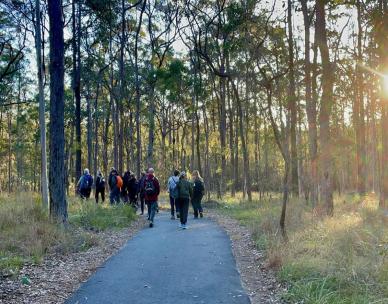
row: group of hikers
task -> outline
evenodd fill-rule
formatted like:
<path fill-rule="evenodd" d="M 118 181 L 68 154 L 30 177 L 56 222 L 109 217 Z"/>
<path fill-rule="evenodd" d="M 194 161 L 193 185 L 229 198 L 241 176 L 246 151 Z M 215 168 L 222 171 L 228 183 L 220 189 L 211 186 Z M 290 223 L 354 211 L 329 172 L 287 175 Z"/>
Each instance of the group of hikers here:
<path fill-rule="evenodd" d="M 149 227 L 153 227 L 155 215 L 159 210 L 158 199 L 160 192 L 160 185 L 159 181 L 155 175 L 155 171 L 152 167 L 142 172 L 138 180 L 135 174 L 129 170 L 121 176 L 116 169 L 112 167 L 108 179 L 110 205 L 118 204 L 122 201 L 132 206 L 137 210 L 140 201 L 141 214 L 142 216 L 147 205 L 147 211 Z M 187 222 L 190 200 L 194 211 L 194 219 L 203 218 L 203 209 L 201 204 L 205 189 L 203 180 L 198 170 L 192 171 L 192 180 L 189 180 L 185 171 L 180 172 L 175 170 L 167 183 L 167 191 L 169 195 L 171 210 L 171 219 L 180 218 L 180 227 L 187 230 Z M 97 171 L 95 182 L 88 169 L 84 169 L 84 172 L 77 184 L 77 192 L 82 199 L 89 199 L 91 195 L 91 191 L 94 185 L 95 191 L 95 200 L 98 204 L 100 196 L 103 203 L 105 200 L 105 178 L 100 170 Z"/>

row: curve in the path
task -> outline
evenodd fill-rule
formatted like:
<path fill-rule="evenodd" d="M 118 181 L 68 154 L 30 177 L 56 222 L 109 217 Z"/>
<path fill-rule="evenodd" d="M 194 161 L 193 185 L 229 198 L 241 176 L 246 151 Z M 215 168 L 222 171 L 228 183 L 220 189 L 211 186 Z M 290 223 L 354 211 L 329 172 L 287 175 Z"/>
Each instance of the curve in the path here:
<path fill-rule="evenodd" d="M 178 221 L 170 220 L 167 212 L 157 215 L 154 228 L 148 228 L 143 230 L 132 239 L 114 256 L 109 259 L 71 298 L 67 300 L 66 304 L 86 303 L 99 304 L 119 304 L 123 303 L 136 304 L 214 304 L 218 303 L 233 304 L 249 304 L 250 300 L 243 289 L 232 252 L 229 238 L 223 230 L 212 221 L 205 219 L 193 220 L 189 221 L 189 229 L 185 230 L 178 229 Z"/>

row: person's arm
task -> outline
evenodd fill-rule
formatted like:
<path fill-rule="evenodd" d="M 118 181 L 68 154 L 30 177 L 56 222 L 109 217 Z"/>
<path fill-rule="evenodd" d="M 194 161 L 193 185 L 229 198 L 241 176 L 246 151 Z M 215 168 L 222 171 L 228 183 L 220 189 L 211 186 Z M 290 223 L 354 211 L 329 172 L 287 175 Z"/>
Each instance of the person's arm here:
<path fill-rule="evenodd" d="M 189 183 L 189 188 L 190 198 L 193 198 L 193 185 L 190 181 Z"/>
<path fill-rule="evenodd" d="M 78 179 L 77 187 L 79 187 L 80 186 L 84 176 L 81 176 L 79 180 Z"/>
<path fill-rule="evenodd" d="M 170 183 L 172 178 L 171 176 L 168 180 L 167 185 L 167 192 L 170 193 Z"/>

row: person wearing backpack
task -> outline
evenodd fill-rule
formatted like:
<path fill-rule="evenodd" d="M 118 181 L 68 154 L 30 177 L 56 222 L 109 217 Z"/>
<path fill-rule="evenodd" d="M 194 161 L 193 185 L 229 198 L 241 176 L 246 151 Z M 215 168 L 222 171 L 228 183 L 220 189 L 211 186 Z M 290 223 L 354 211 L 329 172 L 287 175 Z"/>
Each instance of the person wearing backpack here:
<path fill-rule="evenodd" d="M 88 168 L 84 169 L 84 173 L 79 180 L 77 184 L 77 187 L 79 191 L 80 195 L 82 199 L 89 199 L 90 197 L 92 187 L 93 183 L 93 177 L 90 175 L 89 170 Z"/>
<path fill-rule="evenodd" d="M 105 200 L 105 179 L 103 176 L 101 171 L 99 170 L 98 169 L 95 184 L 95 199 L 97 204 L 98 204 L 99 198 L 99 194 L 101 194 L 101 197 L 103 204 Z"/>
<path fill-rule="evenodd" d="M 140 181 L 139 179 L 138 186 L 138 195 L 140 200 L 141 210 L 141 215 L 145 214 L 144 213 L 145 198 L 144 187 L 144 182 L 146 178 L 146 171 L 143 171 L 141 174 Z M 148 221 L 149 219 L 150 213 L 150 209 L 148 207 Z"/>
<path fill-rule="evenodd" d="M 123 180 L 123 186 L 121 189 L 121 195 L 125 203 L 129 202 L 129 183 L 131 178 L 131 174 L 132 174 L 130 170 L 127 170 L 124 174 L 122 178 Z"/>
<path fill-rule="evenodd" d="M 178 170 L 174 170 L 174 174 L 168 180 L 168 184 L 167 182 L 171 209 L 171 219 L 174 220 L 175 218 L 175 211 L 178 219 L 179 217 L 179 210 L 177 204 L 177 184 L 179 181 L 179 176 L 180 172 Z"/>
<path fill-rule="evenodd" d="M 155 176 L 153 167 L 148 170 L 148 174 L 144 181 L 144 185 L 145 201 L 146 202 L 149 209 L 149 226 L 151 229 L 154 225 L 154 221 L 155 213 L 157 212 L 158 204 L 158 198 L 160 191 L 160 185 L 158 180 Z"/>
<path fill-rule="evenodd" d="M 109 183 L 110 191 L 110 203 L 111 205 L 120 203 L 120 190 L 123 184 L 122 178 L 119 176 L 117 170 L 114 168 L 112 168 L 110 173 L 108 183 Z"/>
<path fill-rule="evenodd" d="M 191 198 L 193 194 L 193 187 L 191 182 L 187 180 L 186 172 L 182 171 L 180 175 L 179 181 L 177 185 L 178 197 L 178 203 L 180 214 L 180 227 L 183 229 L 187 229 L 187 220 L 190 201 Z"/>
<path fill-rule="evenodd" d="M 138 182 L 135 176 L 135 174 L 131 173 L 127 186 L 128 195 L 129 199 L 129 202 L 133 208 L 134 207 L 136 211 L 138 207 L 137 203 L 138 195 Z"/>
<path fill-rule="evenodd" d="M 202 199 L 204 195 L 204 183 L 202 178 L 198 170 L 194 170 L 192 174 L 193 176 L 193 189 L 192 204 L 194 212 L 194 219 L 198 219 L 198 214 L 202 219 L 203 217 L 203 209 L 201 203 Z"/>

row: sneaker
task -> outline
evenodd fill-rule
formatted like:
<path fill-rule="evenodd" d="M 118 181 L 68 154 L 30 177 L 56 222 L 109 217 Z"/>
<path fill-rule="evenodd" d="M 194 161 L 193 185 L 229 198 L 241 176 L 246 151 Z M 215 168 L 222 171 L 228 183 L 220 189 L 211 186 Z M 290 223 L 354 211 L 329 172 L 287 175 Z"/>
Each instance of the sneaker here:
<path fill-rule="evenodd" d="M 188 229 L 188 226 L 185 224 L 184 223 L 182 228 L 184 229 Z"/>
<path fill-rule="evenodd" d="M 173 214 L 171 217 L 171 220 L 175 220 L 175 216 Z"/>
<path fill-rule="evenodd" d="M 200 212 L 200 218 L 203 218 L 203 212 Z"/>
<path fill-rule="evenodd" d="M 183 224 L 179 223 L 178 227 L 181 228 L 183 228 Z"/>
<path fill-rule="evenodd" d="M 152 228 L 154 224 L 153 224 L 152 220 L 149 224 L 149 227 Z"/>

